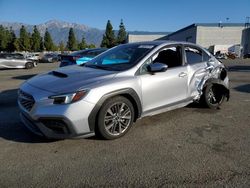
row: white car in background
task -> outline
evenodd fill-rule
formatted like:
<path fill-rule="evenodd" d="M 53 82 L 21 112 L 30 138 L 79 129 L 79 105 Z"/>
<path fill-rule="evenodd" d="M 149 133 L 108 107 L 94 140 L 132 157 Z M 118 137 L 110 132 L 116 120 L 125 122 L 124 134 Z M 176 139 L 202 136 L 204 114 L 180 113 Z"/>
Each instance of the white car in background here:
<path fill-rule="evenodd" d="M 38 62 L 40 59 L 40 53 L 29 53 L 31 54 L 26 54 L 26 58 L 30 60 Z"/>

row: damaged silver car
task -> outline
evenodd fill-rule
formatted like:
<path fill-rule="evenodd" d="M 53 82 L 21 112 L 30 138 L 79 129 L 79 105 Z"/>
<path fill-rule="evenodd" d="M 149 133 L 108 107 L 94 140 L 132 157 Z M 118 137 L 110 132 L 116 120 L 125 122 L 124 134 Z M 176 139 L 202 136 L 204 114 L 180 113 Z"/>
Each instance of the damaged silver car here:
<path fill-rule="evenodd" d="M 30 69 L 37 66 L 37 63 L 34 61 L 25 57 L 25 55 L 20 53 L 0 53 L 0 69 L 15 68 L 15 69 L 19 68 L 23 68 Z"/>
<path fill-rule="evenodd" d="M 182 107 L 194 102 L 199 102 L 210 108 L 216 109 L 222 104 L 225 99 L 229 100 L 229 79 L 224 65 L 203 48 L 194 44 L 181 42 L 159 41 L 152 41 L 120 45 L 109 50 L 98 56 L 82 66 L 68 66 L 36 76 L 26 82 L 20 87 L 18 101 L 21 112 L 21 118 L 24 124 L 34 133 L 51 138 L 87 137 L 97 134 L 106 139 L 113 139 L 118 138 L 126 134 L 134 122 L 139 118 L 152 115 Z"/>

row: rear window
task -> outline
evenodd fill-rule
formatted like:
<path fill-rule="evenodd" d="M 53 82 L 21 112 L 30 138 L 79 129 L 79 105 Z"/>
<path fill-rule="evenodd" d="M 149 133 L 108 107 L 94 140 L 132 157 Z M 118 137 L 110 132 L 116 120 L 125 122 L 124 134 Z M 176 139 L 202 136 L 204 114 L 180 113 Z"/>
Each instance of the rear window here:
<path fill-rule="evenodd" d="M 70 54 L 70 55 L 75 56 L 84 56 L 90 51 L 87 50 L 85 51 L 77 51 Z"/>
<path fill-rule="evenodd" d="M 94 51 L 91 51 L 87 53 L 86 56 L 89 57 L 94 57 L 98 54 Z"/>
<path fill-rule="evenodd" d="M 99 49 L 101 50 L 87 50 L 74 52 L 70 55 L 76 56 L 87 57 L 94 57 L 100 54 L 106 50 Z"/>
<path fill-rule="evenodd" d="M 48 58 L 52 57 L 56 57 L 58 55 L 56 54 L 45 54 L 44 56 Z"/>
<path fill-rule="evenodd" d="M 107 50 L 94 50 L 96 51 L 91 51 L 87 54 L 90 56 L 94 56 L 93 57 L 98 55 L 104 52 L 105 51 Z"/>

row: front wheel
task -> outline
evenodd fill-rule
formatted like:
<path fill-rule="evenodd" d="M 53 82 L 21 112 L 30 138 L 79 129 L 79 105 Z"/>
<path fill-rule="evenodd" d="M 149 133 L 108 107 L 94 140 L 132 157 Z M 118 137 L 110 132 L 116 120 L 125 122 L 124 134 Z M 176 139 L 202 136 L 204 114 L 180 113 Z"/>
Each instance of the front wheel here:
<path fill-rule="evenodd" d="M 221 88 L 217 86 L 215 85 L 217 84 L 209 84 L 204 88 L 203 93 L 204 91 L 202 98 L 202 103 L 209 108 L 213 109 L 217 109 L 223 102 L 225 98 L 225 96 L 221 90 Z"/>
<path fill-rule="evenodd" d="M 97 131 L 103 138 L 108 139 L 115 139 L 120 137 L 126 134 L 130 128 L 133 122 L 134 118 L 134 109 L 132 104 L 127 98 L 120 96 L 119 96 L 107 100 L 102 106 L 99 112 L 98 117 Z"/>

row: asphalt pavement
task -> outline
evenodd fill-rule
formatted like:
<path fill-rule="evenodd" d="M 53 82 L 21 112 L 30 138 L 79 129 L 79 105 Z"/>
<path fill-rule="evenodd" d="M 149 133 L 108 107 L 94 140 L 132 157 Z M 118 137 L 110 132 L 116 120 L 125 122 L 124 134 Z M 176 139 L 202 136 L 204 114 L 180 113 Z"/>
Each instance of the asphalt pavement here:
<path fill-rule="evenodd" d="M 225 102 L 219 110 L 212 110 L 199 107 L 194 105 L 142 119 L 136 122 L 125 136 L 117 140 L 107 141 L 94 137 L 86 139 L 48 140 L 38 137 L 29 132 L 20 122 L 16 100 L 18 86 L 27 79 L 39 73 L 50 70 L 58 66 L 58 64 L 39 64 L 36 68 L 29 70 L 0 70 L 0 187 L 120 187 L 170 187 L 174 186 L 197 187 L 225 187 L 250 187 L 250 60 L 236 60 L 223 61 L 229 68 L 231 95 L 229 102 Z"/>

